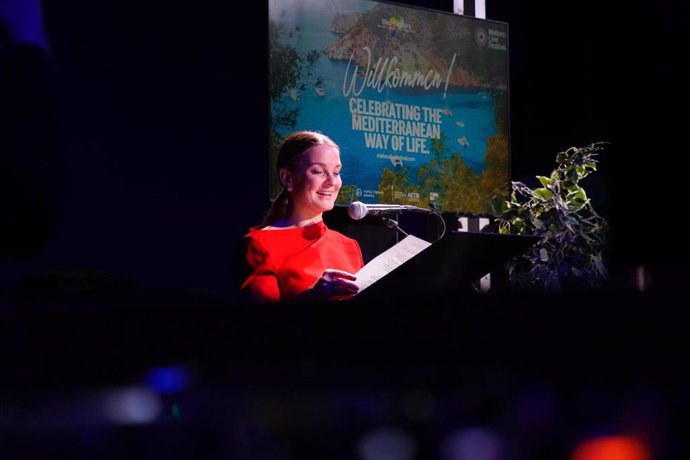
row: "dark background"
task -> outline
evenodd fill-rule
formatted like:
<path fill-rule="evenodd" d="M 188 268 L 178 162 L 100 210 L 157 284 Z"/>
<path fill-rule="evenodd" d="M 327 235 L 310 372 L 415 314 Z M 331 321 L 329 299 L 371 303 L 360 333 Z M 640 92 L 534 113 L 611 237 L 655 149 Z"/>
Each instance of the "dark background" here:
<path fill-rule="evenodd" d="M 95 2 L 42 2 L 45 50 L 6 41 L 5 120 L 10 127 L 3 139 L 4 218 L 9 222 L 2 244 L 2 268 L 7 283 L 57 268 L 103 272 L 143 286 L 199 289 L 224 300 L 233 298 L 229 284 L 233 243 L 260 219 L 268 204 L 266 2 L 232 7 L 205 0 L 193 7 L 182 1 L 117 1 Z M 687 19 L 665 0 L 648 9 L 623 9 L 609 5 L 553 5 L 548 2 L 487 2 L 487 17 L 509 23 L 512 179 L 534 184 L 536 175 L 550 173 L 557 152 L 599 140 L 612 143 L 600 157 L 600 170 L 585 183 L 597 209 L 609 219 L 612 230 L 610 263 L 616 271 L 644 264 L 652 270 L 683 269 L 687 248 L 681 243 L 679 218 L 685 192 L 682 145 L 685 121 L 683 101 L 687 96 L 682 45 L 687 37 Z M 451 12 L 452 2 L 411 2 L 409 4 Z"/>
<path fill-rule="evenodd" d="M 437 458 L 442 436 L 454 426 L 491 426 L 513 453 L 500 458 L 563 458 L 588 434 L 644 431 L 658 458 L 683 458 L 680 431 L 690 392 L 682 355 L 687 252 L 684 228 L 688 82 L 684 64 L 690 23 L 679 1 L 664 0 L 640 7 L 587 3 L 487 1 L 487 18 L 509 23 L 512 178 L 533 184 L 534 176 L 551 172 L 556 152 L 597 141 L 611 142 L 600 158 L 600 170 L 584 182 L 596 208 L 611 224 L 611 284 L 604 292 L 517 298 L 498 293 L 454 299 L 417 297 L 405 286 L 405 303 L 316 309 L 296 305 L 277 312 L 247 310 L 237 303 L 231 262 L 240 236 L 259 221 L 268 203 L 267 2 L 45 0 L 34 10 L 31 2 L 3 3 L 0 111 L 0 376 L 0 458 L 194 458 L 202 447 L 210 451 L 208 458 L 351 458 L 358 437 L 377 424 L 398 424 L 416 436 L 419 458 Z M 162 397 L 167 416 L 143 427 L 108 425 L 90 411 L 104 390 L 139 382 L 148 369 L 171 364 L 194 383 Z M 435 401 L 436 412 L 424 419 L 400 415 L 393 404 L 412 394 Z M 519 419 L 520 408 L 531 396 L 546 404 L 542 418 Z M 42 20 L 44 33 L 34 42 L 17 38 L 17 27 Z M 351 227 L 340 208 L 330 218 L 355 234 L 383 234 L 380 228 Z M 451 1 L 413 1 L 400 3 L 451 12 Z M 382 238 L 366 241 L 365 254 L 375 254 Z M 185 418 L 170 416 L 173 405 L 184 410 Z M 642 276 L 647 291 L 638 292 Z"/>

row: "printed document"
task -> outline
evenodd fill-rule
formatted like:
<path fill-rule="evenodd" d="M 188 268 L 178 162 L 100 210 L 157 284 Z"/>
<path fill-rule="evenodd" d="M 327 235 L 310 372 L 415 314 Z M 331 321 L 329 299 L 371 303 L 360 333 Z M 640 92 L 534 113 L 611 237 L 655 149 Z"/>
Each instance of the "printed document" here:
<path fill-rule="evenodd" d="M 355 282 L 359 287 L 359 293 L 374 283 L 431 245 L 432 244 L 413 235 L 408 235 L 392 247 L 377 256 L 356 273 L 357 278 Z"/>

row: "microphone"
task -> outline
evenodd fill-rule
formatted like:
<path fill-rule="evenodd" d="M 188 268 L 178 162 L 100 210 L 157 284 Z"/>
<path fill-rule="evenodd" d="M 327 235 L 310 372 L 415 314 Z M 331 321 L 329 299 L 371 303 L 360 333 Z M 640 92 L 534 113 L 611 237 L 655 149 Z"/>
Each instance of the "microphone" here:
<path fill-rule="evenodd" d="M 355 220 L 359 220 L 368 215 L 393 214 L 403 212 L 415 212 L 432 213 L 433 211 L 429 209 L 410 205 L 384 204 L 367 204 L 357 201 L 353 201 L 348 208 L 348 215 Z"/>

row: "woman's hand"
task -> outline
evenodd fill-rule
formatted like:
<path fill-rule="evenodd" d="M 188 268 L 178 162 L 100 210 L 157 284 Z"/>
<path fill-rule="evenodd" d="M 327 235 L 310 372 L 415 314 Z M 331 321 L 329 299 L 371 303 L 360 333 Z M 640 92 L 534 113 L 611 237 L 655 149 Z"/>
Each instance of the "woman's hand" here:
<path fill-rule="evenodd" d="M 357 277 L 353 274 L 342 270 L 330 269 L 326 269 L 318 280 L 308 291 L 315 299 L 342 300 L 350 298 L 359 291 L 359 287 L 353 282 Z"/>

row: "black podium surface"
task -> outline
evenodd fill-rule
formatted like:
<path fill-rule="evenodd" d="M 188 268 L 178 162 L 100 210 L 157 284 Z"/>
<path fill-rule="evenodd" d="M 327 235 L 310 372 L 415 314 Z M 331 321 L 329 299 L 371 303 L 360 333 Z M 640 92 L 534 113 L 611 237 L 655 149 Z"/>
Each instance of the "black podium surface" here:
<path fill-rule="evenodd" d="M 354 298 L 363 302 L 373 298 L 392 298 L 412 292 L 418 294 L 428 293 L 439 294 L 459 292 L 467 289 L 475 281 L 499 267 L 512 258 L 520 254 L 541 239 L 535 236 L 474 232 L 451 232 L 368 287 Z"/>

